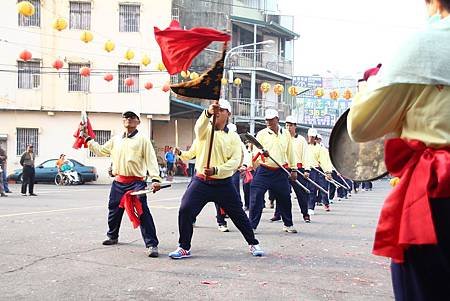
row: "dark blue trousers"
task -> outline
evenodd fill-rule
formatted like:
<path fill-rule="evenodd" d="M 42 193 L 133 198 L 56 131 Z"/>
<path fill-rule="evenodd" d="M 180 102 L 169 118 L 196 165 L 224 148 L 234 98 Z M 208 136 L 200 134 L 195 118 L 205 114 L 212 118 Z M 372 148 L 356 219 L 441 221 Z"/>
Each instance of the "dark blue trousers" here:
<path fill-rule="evenodd" d="M 314 210 L 315 209 L 315 205 L 317 201 L 323 203 L 324 205 L 328 205 L 329 203 L 328 195 L 320 190 L 314 185 L 310 183 L 308 183 L 308 189 L 312 192 L 309 194 L 308 209 Z M 328 181 L 326 181 L 324 176 L 323 176 L 317 171 L 313 169 L 312 169 L 309 174 L 309 178 L 327 191 L 329 189 L 328 185 Z"/>
<path fill-rule="evenodd" d="M 107 233 L 107 236 L 112 239 L 117 239 L 119 236 L 119 231 L 124 210 L 123 208 L 119 208 L 120 200 L 125 193 L 130 190 L 141 190 L 146 188 L 146 182 L 142 181 L 137 181 L 129 184 L 125 184 L 115 181 L 113 181 L 110 191 L 108 209 L 109 209 L 108 222 L 109 229 Z M 147 204 L 147 199 L 145 194 L 138 197 L 142 205 L 143 213 L 140 218 L 140 228 L 143 239 L 147 248 L 151 246 L 158 246 L 159 243 L 157 238 L 155 225 Z"/>
<path fill-rule="evenodd" d="M 329 199 L 332 200 L 333 200 L 337 190 L 337 194 L 338 198 L 344 198 L 347 194 L 347 190 L 341 187 L 335 188 L 337 187 L 333 184 L 329 183 Z M 344 186 L 346 186 L 342 179 L 338 175 L 333 169 L 332 174 L 332 178 L 337 182 L 343 185 Z"/>
<path fill-rule="evenodd" d="M 256 170 L 250 189 L 250 200 L 249 215 L 251 224 L 254 230 L 256 229 L 260 221 L 264 204 L 264 196 L 267 190 L 270 189 L 274 195 L 280 209 L 280 213 L 285 226 L 293 226 L 292 217 L 292 205 L 290 195 L 290 186 L 287 174 L 282 169 L 272 170 L 260 165 Z"/>
<path fill-rule="evenodd" d="M 290 182 L 290 184 L 296 195 L 300 210 L 303 216 L 308 215 L 308 206 L 309 194 L 302 188 L 297 184 L 292 182 Z M 300 170 L 302 174 L 298 173 L 298 174 L 297 178 L 300 183 L 306 187 L 308 187 L 308 183 L 309 183 L 302 175 L 304 171 L 305 170 L 301 169 Z M 274 216 L 276 217 L 280 217 L 280 210 L 278 205 L 278 201 L 277 200 L 276 204 Z"/>
<path fill-rule="evenodd" d="M 193 231 L 193 222 L 206 204 L 211 201 L 216 202 L 222 208 L 223 208 L 238 229 L 242 234 L 249 245 L 255 245 L 259 244 L 255 237 L 248 218 L 243 209 L 242 204 L 239 200 L 237 193 L 230 178 L 219 180 L 204 181 L 194 176 L 182 198 L 178 216 L 179 232 L 179 243 L 180 247 L 186 250 L 190 250 Z"/>
<path fill-rule="evenodd" d="M 247 208 L 249 208 L 250 198 L 250 188 L 251 182 L 247 183 L 243 183 L 244 201 L 244 206 Z M 252 175 L 254 176 L 254 171 L 251 171 Z"/>
<path fill-rule="evenodd" d="M 7 179 L 7 172 L 6 167 L 5 165 L 7 164 L 2 164 L 2 166 L 1 166 L 3 170 L 2 177 L 3 175 L 3 187 L 5 192 L 9 192 L 10 191 Z"/>
<path fill-rule="evenodd" d="M 440 301 L 449 300 L 449 293 L 448 288 L 450 277 L 450 198 L 444 199 L 431 199 L 430 202 L 438 244 L 436 245 L 412 246 L 405 251 L 405 260 L 403 264 L 392 263 L 391 268 L 393 287 L 396 301 L 429 301 L 427 300 Z"/>

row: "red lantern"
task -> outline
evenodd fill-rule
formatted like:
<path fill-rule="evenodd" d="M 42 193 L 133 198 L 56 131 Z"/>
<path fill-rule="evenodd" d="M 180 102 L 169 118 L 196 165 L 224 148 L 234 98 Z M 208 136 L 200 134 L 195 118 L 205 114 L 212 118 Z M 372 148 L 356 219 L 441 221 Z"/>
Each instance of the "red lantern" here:
<path fill-rule="evenodd" d="M 129 87 L 133 86 L 134 85 L 134 81 L 133 78 L 129 78 L 131 77 L 127 78 L 124 80 L 124 84 Z"/>
<path fill-rule="evenodd" d="M 145 88 L 145 89 L 149 90 L 153 88 L 153 84 L 150 82 L 146 82 L 144 86 Z"/>
<path fill-rule="evenodd" d="M 104 75 L 104 80 L 108 82 L 112 81 L 113 79 L 113 75 L 110 73 L 108 73 Z"/>
<path fill-rule="evenodd" d="M 162 90 L 164 92 L 168 92 L 170 89 L 169 83 L 168 85 L 167 83 L 163 85 Z"/>
<path fill-rule="evenodd" d="M 62 68 L 64 64 L 63 61 L 60 60 L 60 59 L 56 59 L 58 60 L 55 60 L 52 66 L 57 70 L 61 69 Z"/>
<path fill-rule="evenodd" d="M 88 67 L 81 67 L 79 71 L 79 74 L 84 77 L 86 77 L 90 76 L 90 68 Z"/>
<path fill-rule="evenodd" d="M 28 61 L 32 59 L 32 55 L 30 51 L 26 50 L 24 50 L 20 53 L 19 57 L 24 61 Z"/>

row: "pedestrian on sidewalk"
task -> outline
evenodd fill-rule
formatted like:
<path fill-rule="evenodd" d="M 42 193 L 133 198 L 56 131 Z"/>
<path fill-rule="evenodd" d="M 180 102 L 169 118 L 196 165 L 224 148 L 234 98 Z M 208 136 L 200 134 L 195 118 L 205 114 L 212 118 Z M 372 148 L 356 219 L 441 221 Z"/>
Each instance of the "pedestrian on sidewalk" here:
<path fill-rule="evenodd" d="M 29 196 L 37 196 L 34 192 L 35 174 L 35 154 L 33 150 L 34 148 L 32 144 L 29 144 L 26 151 L 21 155 L 20 163 L 23 168 L 22 177 L 21 195 L 26 196 L 27 187 L 28 185 Z"/>
<path fill-rule="evenodd" d="M 450 106 L 450 37 L 450 0 L 425 0 L 430 20 L 428 27 L 415 34 L 403 45 L 394 59 L 383 66 L 376 78 L 372 79 L 373 88 L 356 95 L 348 115 L 348 131 L 353 140 L 360 142 L 366 142 L 383 136 L 388 133 L 397 133 L 398 138 L 389 139 L 385 143 L 385 161 L 387 169 L 392 175 L 400 177 L 400 181 L 386 199 L 382 209 L 376 233 L 373 254 L 390 257 L 392 261 L 391 268 L 395 300 L 449 300 L 448 284 L 450 277 Z"/>
<path fill-rule="evenodd" d="M 2 169 L 3 170 L 2 175 L 3 189 L 5 193 L 11 193 L 7 180 L 7 155 L 5 150 L 0 146 L 0 169 Z"/>
<path fill-rule="evenodd" d="M 142 211 L 138 222 L 147 251 L 148 257 L 158 257 L 158 246 L 159 242 L 157 237 L 155 224 L 147 204 L 147 198 L 145 194 L 134 199 L 130 195 L 131 191 L 144 190 L 147 186 L 146 178 L 149 174 L 152 182 L 151 187 L 154 193 L 159 190 L 161 180 L 159 173 L 157 158 L 151 141 L 144 135 L 139 132 L 137 128 L 140 123 L 140 118 L 134 111 L 125 111 L 122 115 L 122 122 L 125 129 L 123 133 L 114 137 L 102 145 L 96 142 L 83 131 L 90 150 L 98 156 L 110 156 L 112 160 L 112 173 L 115 177 L 111 187 L 108 206 L 109 211 L 108 218 L 108 223 L 109 229 L 107 233 L 108 240 L 103 241 L 103 245 L 114 245 L 118 243 L 120 225 L 124 211 L 123 204 L 128 198 L 141 203 L 134 208 L 142 207 Z"/>

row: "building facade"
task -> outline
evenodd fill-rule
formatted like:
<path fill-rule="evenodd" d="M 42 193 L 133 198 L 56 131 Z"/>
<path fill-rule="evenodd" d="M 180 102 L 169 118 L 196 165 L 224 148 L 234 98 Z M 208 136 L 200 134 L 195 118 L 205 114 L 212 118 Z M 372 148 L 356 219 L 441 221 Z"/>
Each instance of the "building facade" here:
<path fill-rule="evenodd" d="M 2 21 L 0 47 L 1 80 L 0 93 L 0 142 L 8 153 L 8 172 L 20 167 L 18 160 L 28 143 L 34 144 L 38 163 L 57 157 L 62 153 L 87 165 L 97 167 L 100 183 L 111 181 L 106 173 L 111 161 L 107 158 L 96 158 L 85 149 L 74 150 L 72 146 L 74 139 L 73 135 L 80 121 L 80 111 L 86 111 L 91 121 L 99 142 L 106 142 L 111 136 L 123 132 L 121 112 L 129 109 L 137 111 L 141 118 L 140 131 L 154 140 L 160 153 L 165 144 L 159 123 L 168 124 L 170 111 L 169 94 L 160 88 L 170 80 L 168 73 L 157 69 L 161 61 L 160 50 L 152 34 L 153 25 L 164 29 L 172 19 L 170 1 L 143 0 L 124 1 L 120 0 L 97 1 L 93 0 L 62 1 L 30 0 L 36 9 L 34 15 L 27 17 L 18 14 L 15 1 L 6 1 L 2 6 L 0 17 Z M 67 27 L 60 31 L 54 28 L 54 23 L 58 18 L 61 26 L 61 18 L 65 20 Z M 90 67 L 90 76 L 85 77 L 79 74 L 82 67 Z M 19 57 L 26 49 L 32 58 L 25 61 Z M 143 87 L 148 82 L 153 83 L 153 89 L 148 90 Z M 114 78 L 108 82 L 104 77 L 109 73 Z M 105 45 L 108 40 L 113 43 L 114 49 Z M 145 62 L 144 57 L 148 57 L 151 62 Z M 62 61 L 62 68 L 57 68 Z"/>

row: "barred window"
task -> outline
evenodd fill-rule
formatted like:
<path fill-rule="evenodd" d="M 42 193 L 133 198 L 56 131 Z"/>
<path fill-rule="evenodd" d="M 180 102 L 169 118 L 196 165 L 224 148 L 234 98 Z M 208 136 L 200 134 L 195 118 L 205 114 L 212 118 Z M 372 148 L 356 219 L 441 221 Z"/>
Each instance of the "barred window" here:
<path fill-rule="evenodd" d="M 16 155 L 18 156 L 22 155 L 22 153 L 26 151 L 27 147 L 29 144 L 33 145 L 33 150 L 37 157 L 39 153 L 39 129 L 37 128 L 18 128 L 16 129 L 17 133 L 17 142 Z"/>
<path fill-rule="evenodd" d="M 119 65 L 118 68 L 118 92 L 121 93 L 138 93 L 139 91 L 139 66 L 129 65 Z M 134 82 L 135 83 L 131 86 L 127 86 L 124 81 L 128 78 L 132 78 Z"/>
<path fill-rule="evenodd" d="M 70 26 L 69 24 L 70 29 L 74 29 L 89 30 L 91 25 L 91 3 L 89 2 L 81 2 L 71 1 L 70 4 Z"/>
<path fill-rule="evenodd" d="M 138 4 L 120 4 L 119 7 L 119 31 L 122 32 L 139 32 L 140 18 L 140 5 Z"/>
<path fill-rule="evenodd" d="M 111 139 L 111 131 L 107 130 L 94 130 L 94 133 L 96 137 L 95 140 L 101 145 L 105 143 L 109 140 Z M 91 151 L 89 151 L 89 157 L 95 157 L 95 154 Z"/>
<path fill-rule="evenodd" d="M 40 10 L 41 12 L 40 4 L 40 0 L 27 0 L 34 6 L 35 10 L 34 14 L 28 17 L 20 14 L 18 14 L 18 25 L 21 26 L 27 26 L 25 27 L 31 26 L 40 27 Z M 20 3 L 21 0 L 16 1 Z"/>
<path fill-rule="evenodd" d="M 90 64 L 69 63 L 69 82 L 68 91 L 80 91 L 89 92 L 89 85 L 90 81 L 89 78 L 91 77 L 85 77 L 81 76 L 79 72 L 80 68 L 85 67 L 90 67 Z"/>
<path fill-rule="evenodd" d="M 40 67 L 40 61 L 29 61 L 25 62 L 21 61 L 18 61 L 18 89 L 27 89 L 38 88 L 40 85 L 40 76 L 41 72 Z"/>

